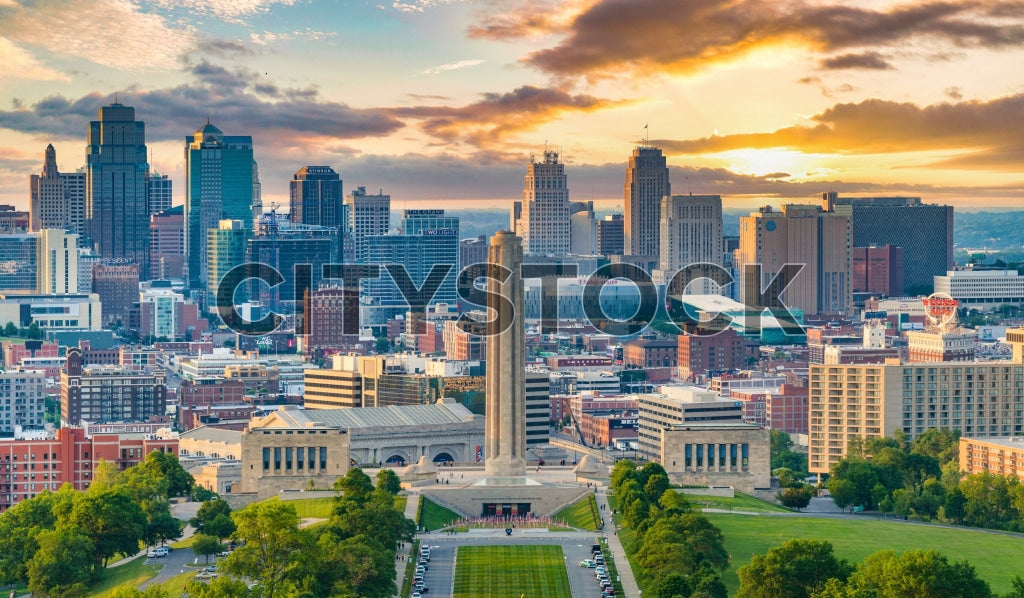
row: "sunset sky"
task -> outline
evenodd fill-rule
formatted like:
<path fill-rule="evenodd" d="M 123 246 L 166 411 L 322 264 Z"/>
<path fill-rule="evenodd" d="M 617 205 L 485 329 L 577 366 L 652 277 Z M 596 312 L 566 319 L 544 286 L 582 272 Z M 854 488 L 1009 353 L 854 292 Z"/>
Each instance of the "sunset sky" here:
<path fill-rule="evenodd" d="M 28 176 L 41 170 L 45 144 L 55 144 L 60 171 L 83 166 L 86 129 L 100 106 L 117 98 L 145 121 L 153 168 L 174 178 L 175 203 L 183 203 L 183 143 L 208 118 L 227 135 L 253 135 L 266 203 L 287 203 L 288 179 L 303 164 L 328 164 L 341 174 L 346 193 L 357 185 L 392 194 L 393 209 L 421 200 L 452 208 L 502 206 L 519 197 L 527 160 L 546 145 L 562 149 L 573 200 L 598 199 L 605 209 L 622 204 L 625 160 L 644 133 L 670 157 L 673 193 L 719 193 L 727 198 L 726 208 L 809 199 L 829 189 L 846 194 L 907 194 L 964 207 L 1024 207 L 1024 2 L 963 0 L 945 2 L 706 0 L 398 0 L 394 1 L 226 0 L 0 0 L 0 202 L 28 208 Z"/>

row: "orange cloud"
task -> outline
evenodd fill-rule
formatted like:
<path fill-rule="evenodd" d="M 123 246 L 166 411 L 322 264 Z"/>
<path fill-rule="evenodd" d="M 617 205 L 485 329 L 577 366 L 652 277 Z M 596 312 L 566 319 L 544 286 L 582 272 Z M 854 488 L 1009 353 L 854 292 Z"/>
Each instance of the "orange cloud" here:
<path fill-rule="evenodd" d="M 1019 170 L 1024 153 L 1024 98 L 1022 94 L 983 101 L 937 104 L 926 106 L 873 99 L 857 103 L 838 104 L 812 117 L 813 126 L 790 126 L 772 132 L 716 136 L 687 140 L 660 140 L 656 143 L 671 153 L 694 155 L 741 149 L 787 148 L 809 153 L 856 154 L 877 154 L 944 149 L 964 151 L 963 156 L 945 163 L 966 166 Z"/>
<path fill-rule="evenodd" d="M 536 128 L 566 112 L 590 112 L 620 104 L 614 101 L 583 94 L 573 95 L 564 90 L 526 85 L 506 93 L 485 93 L 480 101 L 463 106 L 418 106 L 392 109 L 387 112 L 396 117 L 418 119 L 424 132 L 446 142 L 467 142 L 478 147 L 493 147 L 511 134 Z"/>
<path fill-rule="evenodd" d="M 845 5 L 813 5 L 802 2 L 781 3 L 768 0 L 707 0 L 696 2 L 673 0 L 602 0 L 578 15 L 564 31 L 567 35 L 558 45 L 530 53 L 524 61 L 557 76 L 613 76 L 626 73 L 695 72 L 717 62 L 738 58 L 757 48 L 775 45 L 801 45 L 826 55 L 860 49 L 902 46 L 913 40 L 928 39 L 955 47 L 1018 48 L 1024 41 L 1024 13 L 1018 0 L 915 3 L 884 10 Z M 550 19 L 543 15 L 522 14 L 520 22 L 504 22 L 500 30 L 504 36 L 543 28 Z M 549 27 L 548 33 L 563 33 L 561 28 Z M 483 27 L 480 32 L 498 29 Z"/>

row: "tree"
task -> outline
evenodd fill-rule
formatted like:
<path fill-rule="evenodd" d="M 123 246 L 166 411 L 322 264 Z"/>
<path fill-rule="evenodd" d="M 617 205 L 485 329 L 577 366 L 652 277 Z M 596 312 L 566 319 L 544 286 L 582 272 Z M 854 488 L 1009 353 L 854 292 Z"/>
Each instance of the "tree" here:
<path fill-rule="evenodd" d="M 692 588 L 686 576 L 678 573 L 673 573 L 664 577 L 655 587 L 653 592 L 656 598 L 688 598 L 692 593 Z"/>
<path fill-rule="evenodd" d="M 196 555 L 205 557 L 205 562 L 209 563 L 209 556 L 217 554 L 223 550 L 223 546 L 218 538 L 202 533 L 197 533 L 192 548 Z"/>
<path fill-rule="evenodd" d="M 627 479 L 639 480 L 636 464 L 631 460 L 626 459 L 615 463 L 610 474 L 610 485 L 613 491 L 617 494 L 622 490 L 620 488 Z"/>
<path fill-rule="evenodd" d="M 376 486 L 378 489 L 382 489 L 393 495 L 397 495 L 401 490 L 401 479 L 390 469 L 381 469 L 378 473 L 376 477 L 377 482 Z"/>
<path fill-rule="evenodd" d="M 737 598 L 808 598 L 824 587 L 829 579 L 845 580 L 851 571 L 847 561 L 834 557 L 831 543 L 815 540 L 793 539 L 771 549 L 764 555 L 755 555 L 749 564 L 739 569 L 740 587 Z"/>
<path fill-rule="evenodd" d="M 156 544 L 179 538 L 182 536 L 182 526 L 180 521 L 172 516 L 167 510 L 163 510 L 148 518 L 145 526 L 144 539 L 148 545 Z"/>
<path fill-rule="evenodd" d="M 667 491 L 672 487 L 667 476 L 662 474 L 656 474 L 649 478 L 644 486 L 644 491 L 648 499 L 652 503 L 657 503 L 664 494 Z"/>
<path fill-rule="evenodd" d="M 17 326 L 12 322 L 8 322 L 4 329 L 4 336 L 9 337 L 14 337 L 18 336 L 19 331 Z"/>
<path fill-rule="evenodd" d="M 230 537 L 236 530 L 235 524 L 230 515 L 220 514 L 208 521 L 203 525 L 203 532 L 207 534 L 223 540 Z"/>
<path fill-rule="evenodd" d="M 359 501 L 365 500 L 373 492 L 374 488 L 372 481 L 360 468 L 350 468 L 345 476 L 338 478 L 334 484 L 334 488 L 343 492 L 343 498 Z"/>
<path fill-rule="evenodd" d="M 244 580 L 224 576 L 220 576 L 207 584 L 200 581 L 188 582 L 186 592 L 189 597 L 196 598 L 262 598 L 266 594 L 259 594 L 250 589 Z"/>
<path fill-rule="evenodd" d="M 879 598 L 900 598 L 906 596 L 927 596 L 931 598 L 985 598 L 993 596 L 987 582 L 978 578 L 975 569 L 965 561 L 952 563 L 943 555 L 933 550 L 912 550 L 899 555 L 889 549 L 871 554 L 850 577 L 847 586 L 852 589 L 870 592 Z"/>
<path fill-rule="evenodd" d="M 232 534 L 235 528 L 230 518 L 231 508 L 227 502 L 220 498 L 207 501 L 200 506 L 195 515 L 189 522 L 199 533 L 203 533 L 224 539 Z M 218 529 L 215 530 L 206 528 L 212 524 Z M 225 533 L 225 527 L 231 528 Z"/>
<path fill-rule="evenodd" d="M 94 568 L 97 572 L 105 566 L 108 559 L 117 554 L 133 554 L 138 550 L 139 542 L 143 539 L 146 522 L 146 517 L 140 506 L 134 502 L 130 494 L 123 487 L 112 487 L 75 494 L 72 507 L 66 521 L 58 520 L 58 528 L 63 523 L 74 525 L 93 541 Z"/>
<path fill-rule="evenodd" d="M 34 498 L 15 504 L 0 517 L 0 583 L 28 583 L 27 564 L 38 549 L 37 535 L 42 531 L 52 529 L 56 522 L 54 507 L 58 500 L 70 500 L 72 491 L 69 484 L 66 489 L 57 494 L 46 490 Z"/>
<path fill-rule="evenodd" d="M 807 507 L 813 495 L 813 489 L 809 486 L 805 485 L 800 487 L 788 487 L 778 492 L 776 496 L 782 505 L 789 508 L 800 509 Z"/>
<path fill-rule="evenodd" d="M 229 573 L 257 581 L 262 587 L 264 598 L 287 595 L 300 571 L 296 570 L 301 558 L 302 551 L 307 548 L 309 543 L 307 534 L 298 528 L 299 519 L 293 506 L 278 500 L 255 503 L 233 513 L 232 517 L 237 527 L 236 537 L 244 541 L 243 545 L 235 550 L 224 562 L 224 567 Z"/>
<path fill-rule="evenodd" d="M 70 598 L 88 595 L 88 583 L 91 578 L 92 554 L 94 550 L 92 541 L 84 534 L 73 527 L 63 527 L 56 530 L 41 531 L 37 537 L 39 548 L 29 562 L 27 567 L 29 588 L 34 595 L 53 598 Z"/>

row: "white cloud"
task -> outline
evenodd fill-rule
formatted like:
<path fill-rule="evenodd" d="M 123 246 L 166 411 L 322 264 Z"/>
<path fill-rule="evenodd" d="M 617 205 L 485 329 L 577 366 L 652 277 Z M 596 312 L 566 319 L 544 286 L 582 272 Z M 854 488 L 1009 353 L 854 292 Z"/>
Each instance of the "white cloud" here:
<path fill-rule="evenodd" d="M 189 28 L 174 28 L 161 16 L 140 11 L 138 7 L 127 0 L 59 0 L 18 6 L 16 10 L 6 11 L 0 19 L 0 36 L 27 46 L 41 47 L 57 55 L 68 55 L 83 58 L 102 65 L 125 70 L 160 70 L 177 68 L 179 57 L 194 47 L 196 40 L 195 31 Z"/>
<path fill-rule="evenodd" d="M 405 1 L 399 0 L 395 0 L 391 6 L 396 10 L 405 13 L 421 13 L 428 9 L 453 3 L 460 0 L 409 0 Z"/>
<path fill-rule="evenodd" d="M 201 14 L 212 14 L 226 21 L 240 23 L 241 17 L 268 12 L 273 5 L 291 6 L 295 4 L 296 0 L 154 0 L 153 5 L 166 9 L 183 8 L 191 12 Z"/>
<path fill-rule="evenodd" d="M 0 80 L 17 79 L 62 81 L 71 80 L 67 75 L 43 65 L 30 53 L 15 44 L 8 39 L 0 37 Z"/>
<path fill-rule="evenodd" d="M 444 64 L 426 69 L 421 73 L 427 75 L 433 75 L 448 71 L 461 69 L 475 66 L 481 64 L 486 61 L 479 59 L 465 59 L 452 63 Z"/>
<path fill-rule="evenodd" d="M 306 30 L 297 30 L 290 32 L 275 32 L 265 31 L 261 33 L 254 32 L 250 34 L 250 39 L 253 43 L 261 46 L 265 46 L 276 42 L 294 39 L 300 39 L 316 41 L 321 41 L 338 36 L 336 32 L 330 32 L 318 31 L 307 28 Z"/>

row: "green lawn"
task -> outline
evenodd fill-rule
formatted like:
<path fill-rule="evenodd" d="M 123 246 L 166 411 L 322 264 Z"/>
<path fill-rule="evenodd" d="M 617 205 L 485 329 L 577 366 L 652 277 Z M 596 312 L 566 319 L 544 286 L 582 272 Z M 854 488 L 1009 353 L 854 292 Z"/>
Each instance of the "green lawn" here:
<path fill-rule="evenodd" d="M 195 578 L 196 572 L 194 570 L 179 574 L 158 585 L 171 597 L 174 598 L 182 595 L 184 587 Z"/>
<path fill-rule="evenodd" d="M 163 565 L 157 564 L 145 564 L 146 556 L 142 555 L 129 562 L 114 568 L 109 568 L 104 571 L 102 579 L 90 588 L 89 596 L 102 597 L 111 594 L 118 586 L 125 585 L 135 587 L 157 575 Z"/>
<path fill-rule="evenodd" d="M 533 545 L 508 545 L 503 546 L 462 546 L 457 548 L 454 594 L 453 598 L 477 598 L 484 596 L 495 598 L 546 597 L 572 596 L 561 546 Z"/>
<path fill-rule="evenodd" d="M 404 513 L 406 506 L 407 506 L 408 496 L 404 495 L 400 495 L 395 497 L 394 508 L 400 513 Z"/>
<path fill-rule="evenodd" d="M 554 521 L 563 521 L 569 526 L 589 531 L 595 531 L 598 529 L 597 508 L 595 499 L 592 494 L 588 494 L 585 498 L 562 509 L 553 516 Z"/>
<path fill-rule="evenodd" d="M 314 498 L 291 500 L 285 502 L 294 506 L 300 519 L 311 518 L 329 518 L 331 514 L 334 504 L 334 495 L 332 493 L 325 496 Z"/>
<path fill-rule="evenodd" d="M 419 525 L 424 527 L 429 530 L 436 530 L 445 527 L 460 517 L 457 513 L 432 501 L 423 495 L 421 498 L 421 511 Z"/>
<path fill-rule="evenodd" d="M 737 492 L 733 498 L 686 494 L 684 489 L 685 498 L 696 508 L 702 509 L 706 508 L 753 512 L 791 512 L 789 509 L 761 500 L 752 496 Z"/>
<path fill-rule="evenodd" d="M 761 554 L 791 538 L 804 538 L 826 540 L 832 543 L 836 554 L 855 563 L 876 551 L 890 549 L 900 552 L 913 549 L 934 549 L 943 553 L 951 560 L 967 560 L 996 593 L 1009 592 L 1011 577 L 1020 573 L 1019 568 L 1007 564 L 1024 562 L 1024 539 L 979 531 L 885 521 L 866 516 L 862 519 L 833 519 L 802 517 L 766 517 L 710 513 L 705 516 L 724 533 L 726 549 L 731 556 L 731 567 L 723 573 L 723 580 L 732 594 L 738 589 L 737 570 L 749 562 L 753 554 Z"/>

